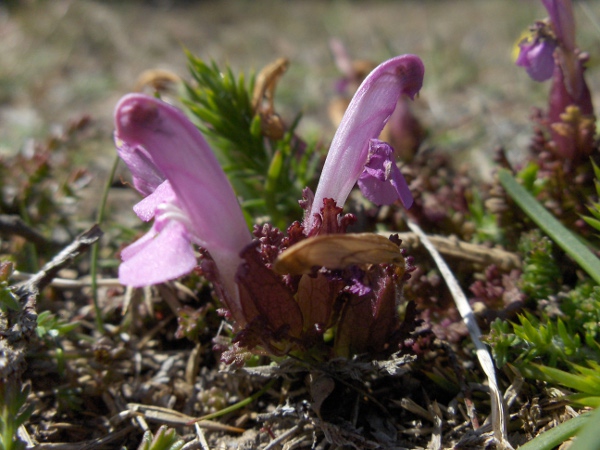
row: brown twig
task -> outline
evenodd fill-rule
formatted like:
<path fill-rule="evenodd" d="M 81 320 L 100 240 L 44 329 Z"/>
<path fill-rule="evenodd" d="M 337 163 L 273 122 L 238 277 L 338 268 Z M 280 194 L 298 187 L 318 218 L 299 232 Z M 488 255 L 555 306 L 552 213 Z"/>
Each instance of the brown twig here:
<path fill-rule="evenodd" d="M 0 214 L 0 235 L 5 236 L 11 236 L 15 235 L 23 238 L 37 247 L 42 248 L 56 248 L 60 247 L 60 243 L 49 240 L 38 231 L 27 224 L 17 215 Z"/>
<path fill-rule="evenodd" d="M 74 242 L 69 245 L 48 263 L 36 274 L 27 281 L 14 286 L 14 291 L 19 301 L 21 308 L 17 311 L 0 312 L 0 355 L 4 356 L 0 360 L 0 382 L 19 379 L 25 368 L 25 355 L 28 342 L 33 338 L 37 324 L 36 302 L 39 292 L 50 283 L 60 270 L 71 264 L 74 259 L 85 251 L 100 238 L 103 233 L 98 226 L 94 225 L 91 229 L 76 238 Z"/>

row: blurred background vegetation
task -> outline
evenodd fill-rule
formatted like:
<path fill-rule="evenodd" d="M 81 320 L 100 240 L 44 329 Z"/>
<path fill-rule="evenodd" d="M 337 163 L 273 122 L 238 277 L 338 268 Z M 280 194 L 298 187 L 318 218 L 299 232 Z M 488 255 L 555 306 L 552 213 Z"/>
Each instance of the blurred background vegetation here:
<path fill-rule="evenodd" d="M 333 36 L 343 41 L 352 57 L 380 61 L 394 54 L 415 53 L 423 58 L 427 71 L 418 111 L 428 127 L 435 128 L 436 142 L 450 149 L 474 151 L 477 157 L 490 154 L 493 147 L 501 144 L 510 149 L 524 148 L 528 138 L 527 114 L 531 105 L 544 106 L 547 86 L 535 83 L 513 65 L 511 51 L 516 40 L 534 19 L 546 16 L 539 0 L 355 1 L 191 1 L 131 1 L 15 0 L 0 2 L 0 154 L 18 152 L 28 137 L 39 136 L 81 114 L 90 114 L 106 136 L 110 136 L 112 108 L 120 96 L 132 90 L 139 75 L 146 69 L 166 69 L 188 78 L 183 47 L 203 59 L 230 65 L 234 71 L 257 70 L 281 55 L 290 59 L 290 69 L 278 87 L 278 101 L 281 114 L 290 121 L 299 110 L 304 113 L 299 131 L 330 137 L 334 128 L 327 119 L 326 100 L 334 95 L 334 83 L 339 76 L 327 43 Z M 600 53 L 597 23 L 600 12 L 599 2 L 577 2 L 578 44 L 593 55 Z M 592 91 L 598 91 L 594 63 L 589 75 Z M 111 139 L 107 139 L 100 153 L 112 156 Z"/>

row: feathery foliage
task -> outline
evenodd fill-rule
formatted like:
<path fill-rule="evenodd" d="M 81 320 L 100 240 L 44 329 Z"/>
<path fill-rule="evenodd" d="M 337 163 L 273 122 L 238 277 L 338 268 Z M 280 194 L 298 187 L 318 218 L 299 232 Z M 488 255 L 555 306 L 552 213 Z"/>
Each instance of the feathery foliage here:
<path fill-rule="evenodd" d="M 304 187 L 314 185 L 317 161 L 315 147 L 303 141 L 294 133 L 301 117 L 296 117 L 289 126 L 285 126 L 282 135 L 274 137 L 266 133 L 261 122 L 261 114 L 253 108 L 251 97 L 255 82 L 254 76 L 246 78 L 242 72 L 236 77 L 229 67 L 222 71 L 215 62 L 209 64 L 187 52 L 189 67 L 196 84 L 186 86 L 187 98 L 183 100 L 189 110 L 199 121 L 199 127 L 212 143 L 217 155 L 236 192 L 242 199 L 242 205 L 247 218 L 263 217 L 281 228 L 299 217 L 300 209 L 297 202 L 301 198 Z"/>

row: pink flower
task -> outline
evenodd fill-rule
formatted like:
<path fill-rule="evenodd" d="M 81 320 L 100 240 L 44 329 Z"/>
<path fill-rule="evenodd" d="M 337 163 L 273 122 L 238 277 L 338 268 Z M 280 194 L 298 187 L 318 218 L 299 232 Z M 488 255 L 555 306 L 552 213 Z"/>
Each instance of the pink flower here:
<path fill-rule="evenodd" d="M 238 253 L 251 242 L 251 237 L 232 187 L 208 144 L 198 130 L 181 111 L 157 99 L 141 94 L 130 94 L 121 99 L 115 110 L 115 139 L 120 154 L 131 170 L 136 188 L 148 196 L 133 208 L 142 220 L 155 220 L 152 229 L 142 238 L 122 251 L 123 262 L 118 276 L 123 284 L 137 286 L 155 284 L 179 277 L 191 271 L 197 264 L 192 242 L 207 250 L 216 264 L 221 283 L 228 298 L 223 300 L 235 317 L 240 310 L 238 289 L 234 278 L 241 260 Z"/>
<path fill-rule="evenodd" d="M 305 219 L 305 226 L 308 234 L 313 227 L 325 199 L 333 199 L 338 206 L 343 206 L 351 190 L 363 172 L 368 159 L 371 140 L 377 138 L 394 110 L 401 96 L 406 95 L 413 99 L 421 88 L 424 74 L 424 67 L 421 60 L 416 55 L 402 55 L 391 59 L 379 65 L 367 76 L 356 92 L 345 113 L 331 144 L 311 207 Z M 395 179 L 404 186 L 399 186 L 399 192 L 403 192 L 402 200 L 409 203 L 406 193 L 410 196 L 404 180 Z M 378 194 L 374 191 L 369 194 L 377 202 Z"/>

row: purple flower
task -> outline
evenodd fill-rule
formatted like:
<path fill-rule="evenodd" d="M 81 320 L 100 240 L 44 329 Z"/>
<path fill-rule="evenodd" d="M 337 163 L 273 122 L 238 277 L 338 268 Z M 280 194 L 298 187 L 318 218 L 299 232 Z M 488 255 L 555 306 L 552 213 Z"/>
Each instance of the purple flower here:
<path fill-rule="evenodd" d="M 556 42 L 543 38 L 535 37 L 533 41 L 527 40 L 520 43 L 520 52 L 516 61 L 516 65 L 525 68 L 530 77 L 536 81 L 542 82 L 552 78 L 555 63 L 554 58 L 554 51 L 556 48 Z"/>
<path fill-rule="evenodd" d="M 323 205 L 324 199 L 333 199 L 338 206 L 343 205 L 351 190 L 363 172 L 368 159 L 371 140 L 378 137 L 395 108 L 401 95 L 406 95 L 413 99 L 422 86 L 424 71 L 423 62 L 416 55 L 403 55 L 391 59 L 379 65 L 368 75 L 358 89 L 348 107 L 333 139 L 325 162 L 312 205 L 305 219 L 306 231 L 310 232 Z M 370 195 L 377 198 L 372 191 Z"/>
<path fill-rule="evenodd" d="M 215 262 L 227 298 L 223 301 L 235 317 L 240 311 L 238 290 L 235 281 L 235 274 L 241 261 L 239 253 L 252 240 L 233 190 L 211 149 L 201 134 L 181 111 L 157 99 L 141 94 L 130 94 L 121 99 L 115 110 L 116 141 L 119 153 L 131 170 L 136 188 L 148 196 L 133 208 L 142 220 L 155 220 L 152 229 L 142 238 L 122 251 L 123 262 L 119 272 L 120 281 L 125 285 L 142 286 L 163 282 L 190 272 L 197 264 L 191 243 L 195 243 L 208 251 Z M 162 178 L 166 180 L 157 185 Z"/>
<path fill-rule="evenodd" d="M 380 205 L 385 205 L 394 203 L 397 199 L 401 200 L 405 208 L 409 208 L 412 205 L 413 199 L 407 184 L 402 174 L 396 165 L 394 158 L 394 150 L 386 143 L 373 138 L 370 143 L 369 151 L 367 161 L 363 172 L 358 179 L 358 184 L 364 196 L 373 203 Z"/>
<path fill-rule="evenodd" d="M 541 21 L 536 23 L 529 38 L 525 39 L 519 44 L 520 50 L 516 63 L 519 67 L 524 67 L 533 80 L 544 81 L 551 78 L 554 74 L 554 67 L 558 62 L 564 75 L 564 83 L 571 96 L 576 98 L 580 96 L 583 89 L 583 71 L 575 40 L 575 23 L 571 0 L 541 0 L 547 10 L 551 21 Z"/>

